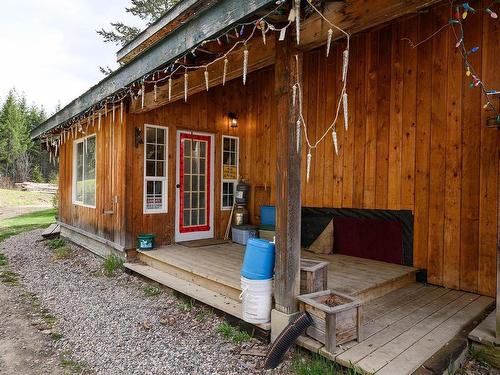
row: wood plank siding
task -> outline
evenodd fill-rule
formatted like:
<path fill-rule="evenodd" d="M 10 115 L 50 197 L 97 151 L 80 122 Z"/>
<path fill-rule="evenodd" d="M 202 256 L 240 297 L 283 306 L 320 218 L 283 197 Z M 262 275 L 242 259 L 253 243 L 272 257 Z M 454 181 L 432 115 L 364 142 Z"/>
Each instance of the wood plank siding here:
<path fill-rule="evenodd" d="M 486 115 L 482 107 L 483 99 L 478 88 L 470 88 L 451 28 L 447 28 L 417 48 L 412 48 L 404 38 L 420 42 L 449 20 L 449 7 L 443 2 L 426 12 L 396 20 L 352 37 L 348 87 L 349 101 L 349 130 L 345 132 L 342 118 L 338 125 L 339 155 L 335 155 L 330 134 L 313 153 L 310 182 L 306 183 L 305 162 L 302 163 L 302 206 L 410 210 L 414 213 L 414 267 L 427 269 L 430 283 L 491 296 L 495 295 L 495 272 L 499 168 L 499 131 L 485 127 Z M 248 74 L 246 87 L 242 85 L 241 77 L 190 96 L 187 103 L 181 100 L 147 111 L 128 114 L 126 125 L 115 127 L 116 177 L 115 187 L 109 184 L 109 126 L 103 126 L 98 135 L 98 152 L 97 209 L 71 205 L 72 143 L 62 146 L 60 170 L 61 220 L 130 248 L 137 233 L 155 233 L 159 244 L 170 244 L 174 239 L 176 131 L 181 130 L 201 131 L 215 134 L 215 233 L 219 238 L 223 235 L 230 211 L 221 211 L 221 149 L 222 135 L 238 136 L 240 140 L 240 173 L 252 186 L 249 208 L 251 220 L 256 223 L 259 205 L 275 203 L 275 186 L 277 115 L 274 100 L 274 67 L 270 66 Z M 333 43 L 328 60 L 322 48 L 303 53 L 304 116 L 308 125 L 309 137 L 314 141 L 330 124 L 336 108 L 341 83 L 339 79 L 344 45 L 342 41 Z M 169 127 L 168 214 L 143 214 L 144 146 L 135 147 L 135 127 L 143 129 L 145 124 Z M 499 86 L 499 25 L 487 15 L 478 12 L 464 22 L 466 47 L 481 47 L 470 59 L 478 73 L 493 89 Z M 229 127 L 227 112 L 235 112 L 239 120 L 237 129 Z M 111 197 L 118 196 L 115 215 L 105 215 L 102 210 L 112 210 Z M 303 146 L 301 159 L 306 160 L 307 149 Z"/>

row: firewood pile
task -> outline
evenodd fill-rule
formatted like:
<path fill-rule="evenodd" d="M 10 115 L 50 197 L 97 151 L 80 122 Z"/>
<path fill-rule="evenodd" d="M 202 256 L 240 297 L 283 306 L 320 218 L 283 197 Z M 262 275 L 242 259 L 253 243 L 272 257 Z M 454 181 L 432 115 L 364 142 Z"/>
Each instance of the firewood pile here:
<path fill-rule="evenodd" d="M 56 194 L 57 192 L 57 185 L 53 184 L 45 183 L 23 182 L 19 183 L 15 184 L 16 189 L 24 191 L 39 192 L 43 193 Z"/>

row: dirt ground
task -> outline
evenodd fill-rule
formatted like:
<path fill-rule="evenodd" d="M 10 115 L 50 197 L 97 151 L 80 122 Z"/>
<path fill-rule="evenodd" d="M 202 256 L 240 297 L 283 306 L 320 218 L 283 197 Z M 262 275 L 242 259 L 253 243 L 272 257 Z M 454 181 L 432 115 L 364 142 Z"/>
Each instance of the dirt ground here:
<path fill-rule="evenodd" d="M 52 374 L 57 375 L 67 373 L 60 366 L 60 360 L 57 355 L 53 350 L 53 344 L 50 337 L 40 331 L 34 326 L 34 322 L 29 318 L 34 316 L 34 312 L 32 307 L 27 299 L 20 295 L 21 291 L 18 287 L 12 287 L 0 283 L 0 374 L 7 375 L 39 375 Z"/>

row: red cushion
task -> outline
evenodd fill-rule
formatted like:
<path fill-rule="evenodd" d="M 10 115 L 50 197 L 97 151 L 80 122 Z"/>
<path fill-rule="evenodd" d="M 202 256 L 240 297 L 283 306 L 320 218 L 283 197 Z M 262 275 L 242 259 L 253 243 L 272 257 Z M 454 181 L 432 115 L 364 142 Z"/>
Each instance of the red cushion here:
<path fill-rule="evenodd" d="M 336 253 L 370 259 L 383 261 L 398 264 L 403 264 L 402 235 L 402 228 L 400 223 L 396 221 L 388 221 L 375 219 L 344 217 L 334 217 L 334 248 Z"/>

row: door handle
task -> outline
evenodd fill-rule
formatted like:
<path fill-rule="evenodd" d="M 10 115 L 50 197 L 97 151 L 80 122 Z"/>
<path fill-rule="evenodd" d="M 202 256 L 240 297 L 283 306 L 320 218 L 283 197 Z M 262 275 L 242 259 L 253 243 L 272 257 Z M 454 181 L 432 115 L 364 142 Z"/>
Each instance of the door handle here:
<path fill-rule="evenodd" d="M 180 184 L 176 184 L 176 188 L 180 189 L 179 188 L 182 186 Z"/>

